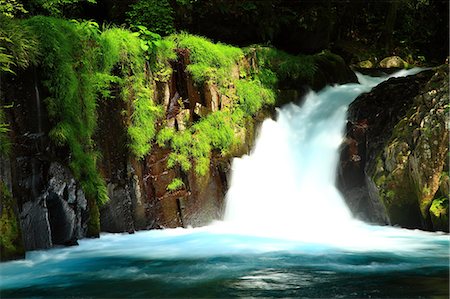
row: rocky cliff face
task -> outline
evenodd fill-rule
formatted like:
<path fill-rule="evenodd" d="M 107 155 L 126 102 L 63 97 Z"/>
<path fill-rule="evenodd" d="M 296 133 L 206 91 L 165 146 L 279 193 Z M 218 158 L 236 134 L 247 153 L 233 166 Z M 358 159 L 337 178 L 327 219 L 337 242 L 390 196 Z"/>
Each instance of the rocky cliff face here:
<path fill-rule="evenodd" d="M 436 69 L 426 71 L 414 76 L 391 79 L 356 99 L 350 106 L 345 145 L 342 149 L 338 184 L 353 212 L 360 218 L 377 223 L 389 223 L 404 227 L 448 231 L 448 109 L 448 65 Z"/>
<path fill-rule="evenodd" d="M 136 230 L 205 225 L 222 216 L 231 160 L 235 156 L 240 156 L 250 151 L 258 125 L 267 117 L 273 116 L 273 106 L 259 110 L 236 135 L 241 141 L 225 155 L 215 150 L 211 154 L 210 161 L 202 175 L 192 168 L 186 171 L 179 164 L 169 168 L 168 163 L 172 148 L 154 143 L 150 152 L 141 159 L 137 159 L 130 151 L 127 128 L 133 108 L 129 101 L 112 88 L 111 93 L 116 94 L 117 98 L 98 101 L 97 114 L 97 128 L 93 140 L 100 155 L 97 163 L 101 176 L 106 180 L 109 202 L 98 209 L 97 205 L 85 195 L 82 187 L 70 170 L 71 153 L 68 148 L 55 145 L 48 135 L 53 125 L 47 114 L 46 99 L 50 93 L 41 83 L 40 70 L 32 68 L 18 73 L 17 76 L 2 76 L 1 93 L 2 106 L 6 107 L 7 120 L 10 125 L 9 137 L 13 146 L 10 154 L 1 156 L 0 181 L 7 187 L 1 197 L 2 231 L 2 235 L 8 235 L 9 253 L 2 249 L 2 259 L 22 257 L 25 250 L 45 249 L 57 245 L 75 245 L 79 238 L 98 236 L 97 224 L 99 220 L 102 232 L 132 232 Z M 164 109 L 163 121 L 157 124 L 157 130 L 167 127 L 182 133 L 199 120 L 213 113 L 227 110 L 236 98 L 236 88 L 232 83 L 226 89 L 208 81 L 201 84 L 194 81 L 187 69 L 190 62 L 188 49 L 177 49 L 178 60 L 171 62 L 169 75 L 162 80 L 148 70 L 148 80 L 153 87 L 153 100 Z M 354 81 L 355 77 L 341 59 L 328 60 L 323 54 L 318 62 L 319 70 L 310 85 L 319 88 L 328 83 Z M 278 104 L 298 100 L 308 83 L 299 81 L 294 84 L 290 82 L 284 89 L 278 91 Z M 236 81 L 249 65 L 249 61 L 242 61 L 232 67 L 231 77 Z M 167 187 L 175 178 L 180 180 L 180 186 L 171 189 Z"/>

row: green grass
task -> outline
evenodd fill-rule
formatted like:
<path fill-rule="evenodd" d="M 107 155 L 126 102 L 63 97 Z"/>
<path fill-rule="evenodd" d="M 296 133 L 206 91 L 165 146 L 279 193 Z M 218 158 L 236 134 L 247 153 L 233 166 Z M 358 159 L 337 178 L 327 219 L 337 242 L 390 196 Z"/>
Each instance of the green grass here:
<path fill-rule="evenodd" d="M 252 80 L 240 80 L 236 82 L 236 91 L 239 98 L 239 107 L 248 115 L 253 115 L 259 111 L 264 105 L 274 105 L 276 100 L 274 90 L 263 86 L 260 81 Z"/>
<path fill-rule="evenodd" d="M 184 33 L 182 33 L 175 36 L 175 41 L 178 48 L 189 49 L 190 55 L 190 64 L 187 68 L 193 79 L 198 85 L 208 81 L 214 82 L 221 86 L 231 81 L 231 69 L 239 60 L 243 58 L 243 51 L 239 48 L 219 43 L 214 43 L 205 38 Z"/>
<path fill-rule="evenodd" d="M 179 165 L 183 171 L 189 171 L 194 163 L 196 173 L 200 175 L 205 175 L 209 170 L 211 154 L 213 150 L 217 151 L 224 155 L 233 147 L 238 141 L 235 135 L 235 127 L 237 124 L 233 122 L 230 112 L 218 111 L 203 118 L 185 131 L 176 131 L 172 128 L 163 128 L 158 134 L 157 139 L 157 143 L 161 146 L 167 145 L 171 147 L 172 151 L 169 156 L 168 163 L 169 168 Z"/>
<path fill-rule="evenodd" d="M 179 178 L 176 178 L 172 180 L 167 187 L 167 190 L 170 191 L 175 191 L 181 189 L 184 185 L 183 181 Z"/>
<path fill-rule="evenodd" d="M 31 29 L 25 22 L 6 17 L 0 14 L 0 70 L 7 72 L 13 72 L 17 68 L 25 69 L 31 65 L 36 64 L 38 59 L 40 56 L 37 37 Z"/>

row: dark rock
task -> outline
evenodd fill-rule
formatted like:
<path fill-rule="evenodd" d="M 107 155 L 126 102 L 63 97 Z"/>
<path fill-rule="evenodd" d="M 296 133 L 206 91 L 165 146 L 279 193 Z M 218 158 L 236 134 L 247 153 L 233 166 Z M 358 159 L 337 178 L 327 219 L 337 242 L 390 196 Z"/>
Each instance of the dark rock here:
<path fill-rule="evenodd" d="M 22 213 L 21 211 L 20 216 L 22 231 L 24 232 L 23 237 L 25 249 L 28 250 L 44 249 L 52 247 L 51 233 L 47 207 L 46 206 L 46 201 L 40 197 L 34 200 L 25 202 L 22 208 Z"/>
<path fill-rule="evenodd" d="M 425 71 L 416 75 L 402 78 L 393 78 L 375 87 L 372 91 L 357 98 L 350 106 L 345 141 L 342 147 L 338 176 L 338 185 L 353 213 L 362 219 L 372 222 L 384 224 L 389 222 L 393 224 L 411 228 L 432 229 L 429 213 L 431 202 L 439 188 L 439 182 L 448 149 L 448 131 L 444 130 L 444 104 L 448 98 L 448 67 Z"/>

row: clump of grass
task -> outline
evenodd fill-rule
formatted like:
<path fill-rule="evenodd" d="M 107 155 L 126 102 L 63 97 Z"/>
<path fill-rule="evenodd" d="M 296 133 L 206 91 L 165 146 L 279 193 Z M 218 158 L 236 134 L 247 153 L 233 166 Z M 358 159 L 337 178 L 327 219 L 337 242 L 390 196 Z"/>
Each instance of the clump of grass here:
<path fill-rule="evenodd" d="M 184 185 L 183 181 L 179 178 L 176 178 L 172 180 L 167 187 L 167 190 L 170 191 L 175 191 L 181 189 Z"/>
<path fill-rule="evenodd" d="M 31 29 L 25 22 L 7 17 L 0 13 L 0 68 L 2 71 L 14 73 L 14 69 L 19 68 L 24 69 L 35 63 L 36 64 L 39 56 L 40 56 L 37 37 Z"/>
<path fill-rule="evenodd" d="M 276 100 L 274 91 L 271 89 L 263 86 L 260 81 L 254 80 L 240 80 L 236 82 L 236 91 L 239 98 L 239 107 L 248 115 L 253 115 L 263 107 L 263 105 L 274 105 Z"/>
<path fill-rule="evenodd" d="M 219 43 L 216 44 L 205 38 L 193 35 L 183 33 L 176 35 L 175 40 L 179 48 L 189 49 L 191 62 L 187 69 L 191 74 L 193 79 L 197 84 L 201 84 L 207 81 L 212 81 L 222 86 L 227 81 L 231 81 L 231 69 L 243 56 L 242 49 Z"/>
<path fill-rule="evenodd" d="M 169 168 L 180 165 L 183 171 L 191 170 L 192 164 L 195 164 L 195 172 L 200 175 L 205 175 L 209 169 L 211 154 L 213 150 L 219 151 L 221 154 L 225 154 L 238 142 L 234 132 L 234 126 L 230 112 L 218 111 L 207 116 L 186 130 L 182 131 L 176 131 L 172 128 L 164 128 L 158 133 L 157 142 L 160 146 L 168 145 L 172 148 L 172 152 L 169 156 L 168 163 Z"/>

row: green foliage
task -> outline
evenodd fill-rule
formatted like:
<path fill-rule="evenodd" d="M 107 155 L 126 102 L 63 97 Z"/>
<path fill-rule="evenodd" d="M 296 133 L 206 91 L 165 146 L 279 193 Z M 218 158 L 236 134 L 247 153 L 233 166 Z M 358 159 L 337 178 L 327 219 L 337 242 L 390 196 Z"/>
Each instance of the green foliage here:
<path fill-rule="evenodd" d="M 139 30 L 134 34 L 137 36 L 141 39 L 141 47 L 145 54 L 146 59 L 149 60 L 151 56 L 156 54 L 156 50 L 158 45 L 158 43 L 161 39 L 161 36 L 159 34 L 149 31 L 146 27 L 141 25 L 137 25 L 136 28 Z"/>
<path fill-rule="evenodd" d="M 134 106 L 134 110 L 131 116 L 133 125 L 128 127 L 128 132 L 130 139 L 130 148 L 136 157 L 141 158 L 149 152 L 151 148 L 150 142 L 156 134 L 155 125 L 157 120 L 162 114 L 162 108 L 154 105 L 151 99 L 152 95 L 150 94 L 151 90 L 147 88 L 142 87 L 136 96 L 133 102 Z"/>
<path fill-rule="evenodd" d="M 317 67 L 314 60 L 314 56 L 306 55 L 299 55 L 295 56 L 273 48 L 256 46 L 258 47 L 250 48 L 246 50 L 248 55 L 254 52 L 256 55 L 258 65 L 258 69 L 254 70 L 254 75 L 260 78 L 260 81 L 270 86 L 276 82 L 274 75 L 275 74 L 278 80 L 301 80 L 305 82 L 311 82 L 314 75 L 317 70 Z"/>
<path fill-rule="evenodd" d="M 24 250 L 22 244 L 19 220 L 14 211 L 14 200 L 6 185 L 0 181 L 0 201 L 2 208 L 1 207 L 0 226 L 0 252 L 1 256 L 0 260 L 4 260 L 9 259 L 15 256 L 24 254 Z"/>
<path fill-rule="evenodd" d="M 191 169 L 193 163 L 195 163 L 195 172 L 200 175 L 204 175 L 208 172 L 209 168 L 211 153 L 212 150 L 220 151 L 223 155 L 227 153 L 237 141 L 234 131 L 235 122 L 233 124 L 232 116 L 229 111 L 218 111 L 203 118 L 187 130 L 175 132 L 173 128 L 164 128 L 158 133 L 157 142 L 160 146 L 167 144 L 172 148 L 172 152 L 169 157 L 168 162 L 168 167 L 171 168 L 177 164 L 180 165 L 183 171 L 187 171 Z"/>
<path fill-rule="evenodd" d="M 176 178 L 172 180 L 167 187 L 167 190 L 170 191 L 175 191 L 181 189 L 184 185 L 183 181 L 179 178 Z"/>
<path fill-rule="evenodd" d="M 160 35 L 152 32 L 148 30 L 145 26 L 139 25 L 135 27 L 139 30 L 134 34 L 140 38 L 141 42 L 141 47 L 145 54 L 145 58 L 149 61 L 151 70 L 152 70 L 155 80 L 164 82 L 168 81 L 172 73 L 172 69 L 170 65 L 170 61 L 176 60 L 177 56 L 174 50 L 175 48 L 175 43 L 173 38 L 168 38 L 162 39 Z"/>
<path fill-rule="evenodd" d="M 131 10 L 127 12 L 127 21 L 129 24 L 146 26 L 150 31 L 162 35 L 169 35 L 175 31 L 174 22 L 174 13 L 172 8 L 170 5 L 168 0 L 141 0 L 136 3 L 130 6 Z"/>
<path fill-rule="evenodd" d="M 147 83 L 145 63 L 146 52 L 151 48 L 142 47 L 146 44 L 136 35 L 127 30 L 117 28 L 113 28 L 103 32 L 100 38 L 103 56 L 102 68 L 104 72 L 111 73 L 115 67 L 119 66 L 119 71 L 116 75 L 121 79 L 116 79 L 116 82 L 120 82 L 121 94 L 122 99 L 131 103 L 132 113 L 128 115 L 131 119 L 131 123 L 128 128 L 128 134 L 130 139 L 129 146 L 133 154 L 138 158 L 144 157 L 151 150 L 151 142 L 154 137 L 156 132 L 155 125 L 157 120 L 162 114 L 162 108 L 154 104 L 152 97 L 153 91 L 152 86 Z"/>
<path fill-rule="evenodd" d="M 27 13 L 27 12 L 21 3 L 16 0 L 0 0 L 0 15 L 2 15 L 11 18 L 17 15 L 18 14 L 23 14 Z"/>
<path fill-rule="evenodd" d="M 248 115 L 253 115 L 262 108 L 264 104 L 271 105 L 275 104 L 275 94 L 273 90 L 268 88 L 263 87 L 259 81 L 253 80 L 240 80 L 236 82 L 236 91 L 239 98 L 240 108 Z"/>
<path fill-rule="evenodd" d="M 25 2 L 30 11 L 34 12 L 36 14 L 40 14 L 44 13 L 48 15 L 61 17 L 64 13 L 64 12 L 76 9 L 80 4 L 85 3 L 95 4 L 98 1 L 94 0 L 30 0 L 27 2 Z"/>
<path fill-rule="evenodd" d="M 67 145 L 71 153 L 69 165 L 74 175 L 81 184 L 88 198 L 95 199 L 99 204 L 103 204 L 108 200 L 105 183 L 97 169 L 98 154 L 94 149 L 94 144 L 92 138 L 96 125 L 96 73 L 98 69 L 99 45 L 96 41 L 98 37 L 98 31 L 94 30 L 97 26 L 92 23 L 72 23 L 63 20 L 45 17 L 34 17 L 26 21 L 38 37 L 41 53 L 45 53 L 41 60 L 41 65 L 47 78 L 44 82 L 52 97 L 46 100 L 49 115 L 56 123 L 49 136 L 59 145 Z"/>
<path fill-rule="evenodd" d="M 220 86 L 231 81 L 232 66 L 236 64 L 243 56 L 242 49 L 219 43 L 214 44 L 209 40 L 205 38 L 193 35 L 183 33 L 175 36 L 175 40 L 179 48 L 189 49 L 190 55 L 190 65 L 188 65 L 187 69 L 196 83 L 201 84 L 208 80 L 216 83 Z"/>
<path fill-rule="evenodd" d="M 11 146 L 8 134 L 9 130 L 9 125 L 6 121 L 6 119 L 3 108 L 0 105 L 0 155 L 6 155 L 10 152 L 10 148 Z"/>
<path fill-rule="evenodd" d="M 38 43 L 35 33 L 22 21 L 13 19 L 0 15 L 0 70 L 6 72 L 10 72 L 14 73 L 13 69 L 16 67 L 24 69 L 28 67 L 32 64 L 36 64 L 37 59 L 39 55 Z"/>
<path fill-rule="evenodd" d="M 449 199 L 446 197 L 442 197 L 440 198 L 434 199 L 430 208 L 430 212 L 434 214 L 434 215 L 438 217 L 441 215 L 448 215 L 449 203 Z"/>

